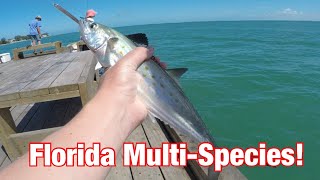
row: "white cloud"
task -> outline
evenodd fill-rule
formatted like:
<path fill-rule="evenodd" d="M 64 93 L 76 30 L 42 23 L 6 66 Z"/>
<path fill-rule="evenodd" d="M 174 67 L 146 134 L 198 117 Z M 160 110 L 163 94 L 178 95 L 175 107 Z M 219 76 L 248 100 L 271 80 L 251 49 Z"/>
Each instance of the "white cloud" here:
<path fill-rule="evenodd" d="M 284 10 L 280 11 L 280 14 L 288 16 L 294 16 L 303 15 L 303 12 L 301 11 L 294 10 L 290 8 L 285 8 L 287 9 L 282 9 Z"/>

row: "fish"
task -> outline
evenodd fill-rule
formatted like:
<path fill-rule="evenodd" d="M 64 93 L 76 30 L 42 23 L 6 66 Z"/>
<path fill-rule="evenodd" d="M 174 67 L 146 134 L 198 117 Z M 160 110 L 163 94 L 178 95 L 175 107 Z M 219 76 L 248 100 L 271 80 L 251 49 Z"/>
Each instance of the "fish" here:
<path fill-rule="evenodd" d="M 161 67 L 157 63 L 150 59 L 141 64 L 137 71 L 142 75 L 143 79 L 142 83 L 138 87 L 138 92 L 140 97 L 146 105 L 150 114 L 183 133 L 192 137 L 200 142 L 207 142 L 212 140 L 212 137 L 209 132 L 200 116 L 176 81 Z M 80 20 L 80 32 L 82 39 L 88 47 L 96 56 L 96 57 L 103 67 L 107 68 L 115 65 L 125 55 L 137 47 L 134 42 L 119 32 L 111 28 L 98 23 L 94 23 L 84 20 Z"/>
<path fill-rule="evenodd" d="M 179 77 L 188 69 L 183 68 L 177 69 L 165 70 L 151 58 L 140 65 L 140 66 L 137 70 L 142 76 L 143 81 L 138 86 L 138 95 L 145 104 L 149 113 L 147 117 L 154 122 L 156 118 L 173 128 L 179 132 L 186 135 L 199 142 L 210 142 L 216 147 L 217 147 L 214 139 L 197 111 L 183 91 L 178 81 Z M 86 43 L 87 47 L 94 53 L 99 62 L 103 67 L 108 68 L 115 65 L 121 58 L 134 49 L 139 46 L 148 46 L 148 41 L 146 35 L 142 33 L 126 36 L 112 28 L 92 21 L 88 21 L 84 18 L 78 19 L 59 5 L 55 3 L 53 5 L 59 10 L 78 24 L 82 40 Z M 214 166 L 213 165 L 208 168 L 208 179 L 218 180 L 220 172 L 214 172 Z"/>
<path fill-rule="evenodd" d="M 177 81 L 174 77 L 174 73 L 169 73 L 152 60 L 150 59 L 143 62 L 137 70 L 142 76 L 143 79 L 138 86 L 138 96 L 145 104 L 148 110 L 148 116 L 156 118 L 173 128 L 179 132 L 186 135 L 199 142 L 209 142 L 215 145 L 215 141 L 198 112 L 186 95 Z M 97 59 L 102 66 L 107 68 L 113 66 L 120 61 L 122 57 L 137 47 L 137 44 L 121 33 L 112 28 L 96 22 L 91 22 L 84 19 L 80 19 L 79 24 L 79 28 L 82 39 L 90 50 L 94 53 Z M 209 179 L 218 179 L 218 173 L 213 172 L 212 168 L 209 168 Z"/>

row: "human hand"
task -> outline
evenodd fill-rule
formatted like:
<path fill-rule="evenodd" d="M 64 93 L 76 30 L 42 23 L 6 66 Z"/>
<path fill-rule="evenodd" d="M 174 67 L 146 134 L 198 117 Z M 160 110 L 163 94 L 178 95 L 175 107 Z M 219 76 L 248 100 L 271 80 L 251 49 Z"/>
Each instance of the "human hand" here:
<path fill-rule="evenodd" d="M 129 53 L 116 63 L 113 67 L 109 68 L 105 74 L 102 78 L 100 82 L 101 82 L 97 95 L 106 101 L 112 102 L 112 106 L 116 109 L 117 113 L 121 116 L 121 120 L 120 125 L 123 129 L 121 130 L 129 130 L 128 134 L 137 127 L 146 117 L 148 112 L 145 105 L 143 103 L 137 96 L 137 89 L 138 85 L 142 79 L 142 76 L 136 71 L 139 66 L 146 60 L 151 58 L 155 49 L 150 49 L 139 47 Z"/>

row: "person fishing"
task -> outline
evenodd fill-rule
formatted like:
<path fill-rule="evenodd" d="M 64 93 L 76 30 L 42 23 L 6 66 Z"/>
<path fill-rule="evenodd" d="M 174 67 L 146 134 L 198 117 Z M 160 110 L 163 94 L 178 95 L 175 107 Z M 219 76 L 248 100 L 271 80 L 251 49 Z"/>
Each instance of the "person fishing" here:
<path fill-rule="evenodd" d="M 32 42 L 32 46 L 36 46 L 37 44 L 40 45 L 41 43 L 41 30 L 42 24 L 41 26 L 42 17 L 39 15 L 35 17 L 35 20 L 32 20 L 29 24 L 29 37 L 30 37 Z M 34 50 L 34 54 L 36 54 L 36 50 Z M 42 53 L 42 50 L 40 50 L 40 53 Z"/>

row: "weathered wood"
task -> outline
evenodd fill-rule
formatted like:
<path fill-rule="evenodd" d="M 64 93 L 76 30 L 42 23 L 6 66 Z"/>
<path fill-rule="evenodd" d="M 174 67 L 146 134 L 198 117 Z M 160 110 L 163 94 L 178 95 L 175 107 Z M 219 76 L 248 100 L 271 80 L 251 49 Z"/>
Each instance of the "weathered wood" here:
<path fill-rule="evenodd" d="M 7 157 L 2 164 L 1 163 L 0 170 L 1 170 L 5 168 L 11 164 L 11 162 L 9 158 Z"/>
<path fill-rule="evenodd" d="M 37 50 L 49 47 L 54 47 L 56 49 L 56 53 L 57 53 L 61 52 L 61 48 L 60 50 L 62 43 L 58 41 L 59 42 L 47 43 L 43 44 L 34 46 L 19 48 L 16 48 L 13 50 L 14 60 L 18 60 L 22 58 L 19 57 L 19 53 L 21 53 L 25 51 Z"/>
<path fill-rule="evenodd" d="M 158 123 L 157 122 L 153 123 L 150 119 L 146 119 L 143 123 L 142 126 L 146 134 L 148 141 L 153 148 L 159 148 L 162 146 L 162 142 L 169 142 Z M 189 175 L 183 167 L 160 167 L 163 173 L 164 178 L 167 179 L 177 179 L 181 180 L 186 179 L 190 179 Z"/>
<path fill-rule="evenodd" d="M 159 167 L 131 167 L 131 168 L 133 179 L 164 179 L 164 178 Z M 142 126 L 138 126 L 132 133 L 127 140 L 129 142 L 145 142 L 147 143 L 147 147 L 151 147 L 150 146 L 147 139 L 143 129 Z"/>
<path fill-rule="evenodd" d="M 51 84 L 49 89 L 50 93 L 58 93 L 63 92 L 76 90 L 79 88 L 77 84 L 83 70 L 90 67 L 86 67 L 86 65 L 91 62 L 90 61 L 92 57 L 92 53 L 86 53 L 80 52 L 82 53 L 70 53 L 69 57 L 72 57 L 73 61 L 68 65 L 68 69 L 67 67 L 66 70 L 59 74 L 59 75 Z"/>
<path fill-rule="evenodd" d="M 1 166 L 1 165 L 5 160 L 7 158 L 7 154 L 5 152 L 2 147 L 3 147 L 1 143 L 0 144 L 0 168 Z"/>
<path fill-rule="evenodd" d="M 64 100 L 55 101 L 55 103 L 51 111 L 50 112 L 50 117 L 46 117 L 46 120 L 42 128 L 43 129 L 58 127 L 60 122 L 63 120 L 65 115 L 66 115 L 67 110 L 66 106 L 67 107 L 71 100 L 69 99 L 62 99 Z"/>
<path fill-rule="evenodd" d="M 73 58 L 71 57 L 65 57 L 65 59 L 59 63 L 56 62 L 55 64 L 51 65 L 51 67 L 45 71 L 40 74 L 42 75 L 39 76 L 26 86 L 20 91 L 20 95 L 22 98 L 27 97 L 31 97 L 36 96 L 49 94 L 49 88 L 51 85 L 56 79 L 69 65 L 72 62 Z"/>
<path fill-rule="evenodd" d="M 9 140 L 14 144 L 16 148 L 20 153 L 19 157 L 24 154 L 28 151 L 28 146 L 30 142 L 40 142 L 45 138 L 51 134 L 61 129 L 59 126 L 58 128 L 54 128 L 39 130 L 27 132 L 16 134 L 12 134 L 9 136 Z"/>
<path fill-rule="evenodd" d="M 20 154 L 17 150 L 12 143 L 12 141 L 8 140 L 8 137 L 12 134 L 16 133 L 16 129 L 13 118 L 12 117 L 9 108 L 2 108 L 4 109 L 0 109 L 0 138 L 1 142 L 4 146 L 6 149 L 7 154 L 9 155 L 10 159 L 15 159 L 16 156 L 17 158 Z"/>
<path fill-rule="evenodd" d="M 193 140 L 190 138 L 180 133 L 178 133 L 170 127 L 160 122 L 174 142 L 188 142 L 188 150 L 191 152 L 197 152 L 198 150 L 198 143 Z M 219 175 L 219 180 L 229 180 L 233 179 L 240 180 L 245 180 L 247 179 L 237 168 L 230 166 L 223 168 L 222 172 Z M 208 170 L 208 168 L 205 168 L 201 166 L 194 160 L 188 161 L 188 166 L 193 174 L 197 179 L 202 179 L 207 178 Z"/>
<path fill-rule="evenodd" d="M 31 63 L 27 63 L 23 61 L 10 63 L 10 65 L 6 66 L 6 68 L 1 70 L 1 74 L 0 77 L 1 83 L 0 85 L 1 89 L 7 85 L 8 84 L 12 83 L 13 81 L 24 82 L 28 81 L 29 79 L 32 80 L 32 77 L 37 76 L 32 74 L 40 70 L 41 71 L 43 67 L 41 67 L 47 65 L 47 60 L 51 58 L 49 57 L 40 62 L 39 59 L 41 58 L 36 58 L 32 59 Z M 30 76 L 31 74 L 31 78 Z"/>
<path fill-rule="evenodd" d="M 25 59 L 29 60 L 29 58 L 31 58 L 36 57 L 49 55 L 54 54 L 58 54 L 57 51 L 58 50 L 47 50 L 45 51 L 41 52 L 43 53 L 39 53 L 33 54 L 34 53 L 30 54 L 23 54 L 23 59 Z"/>
<path fill-rule="evenodd" d="M 0 101 L 10 100 L 14 99 L 18 99 L 20 97 L 20 93 L 19 92 L 25 88 L 29 84 L 35 82 L 35 79 L 52 66 L 54 62 L 48 62 L 51 58 L 55 58 L 53 57 L 47 59 L 42 62 L 34 62 L 33 60 L 33 65 L 28 64 L 24 67 L 21 67 L 20 70 L 14 71 L 14 75 L 9 74 L 3 78 L 1 78 L 0 95 Z"/>
<path fill-rule="evenodd" d="M 66 109 L 67 109 L 67 111 L 63 119 L 60 120 L 57 124 L 57 126 L 61 126 L 67 124 L 79 111 L 80 113 L 81 107 L 82 109 L 81 99 L 77 97 L 78 98 L 74 98 L 70 99 L 70 103 L 68 105 Z"/>
<path fill-rule="evenodd" d="M 15 121 L 16 126 L 19 124 L 23 116 L 24 117 L 26 115 L 29 110 L 29 106 L 31 105 L 25 106 L 27 105 L 23 105 L 21 106 L 16 106 L 16 107 L 11 109 L 11 113 L 14 121 Z M 0 147 L 3 147 L 1 148 L 0 149 L 0 168 L 1 166 L 1 165 L 5 160 L 7 158 L 7 154 L 5 153 L 4 148 L 0 142 Z M 17 126 L 18 132 L 19 130 L 19 129 Z M 23 126 L 22 130 L 24 128 Z M 20 125 L 21 127 L 21 124 Z"/>
<path fill-rule="evenodd" d="M 87 58 L 91 58 L 91 61 L 88 61 L 86 67 L 89 67 L 83 70 L 78 80 L 79 89 L 80 93 L 81 100 L 83 105 L 90 101 L 91 98 L 95 95 L 97 88 L 97 87 L 94 81 L 95 70 L 95 66 L 97 62 L 93 55 L 90 57 Z"/>
<path fill-rule="evenodd" d="M 15 126 L 16 124 L 17 126 L 16 121 L 21 114 L 23 113 L 28 106 L 29 105 L 23 105 L 19 106 L 14 106 L 14 109 L 12 106 L 10 109 L 11 114 L 13 119 L 15 123 Z"/>
<path fill-rule="evenodd" d="M 34 103 L 41 102 L 45 102 L 55 100 L 70 98 L 77 97 L 79 96 L 79 91 L 74 91 L 70 92 L 66 92 L 57 94 L 53 94 L 37 96 L 28 98 L 24 98 L 7 101 L 0 101 L 0 108 L 7 107 L 9 107 L 20 104 L 20 105 Z"/>
<path fill-rule="evenodd" d="M 35 104 L 29 104 L 27 107 L 20 115 L 15 121 L 15 123 L 17 127 L 17 132 L 23 132 L 27 125 L 34 116 L 40 106 L 41 103 L 37 103 Z"/>
<path fill-rule="evenodd" d="M 41 104 L 39 108 L 35 114 L 32 118 L 27 125 L 24 130 L 25 132 L 27 131 L 31 131 L 38 130 L 42 129 L 45 123 L 45 122 L 48 118 L 48 116 L 47 116 L 52 110 L 54 106 L 55 102 L 56 101 L 49 101 L 51 102 L 41 103 Z"/>
<path fill-rule="evenodd" d="M 118 153 L 120 154 L 117 154 L 116 167 L 111 168 L 110 172 L 109 173 L 106 178 L 106 180 L 131 180 L 132 178 L 131 172 L 129 167 L 123 167 L 122 150 Z"/>
<path fill-rule="evenodd" d="M 172 142 L 188 142 L 188 150 L 191 152 L 197 152 L 198 150 L 197 151 L 198 144 L 194 141 L 189 138 L 188 140 L 186 136 L 179 135 L 175 130 L 174 130 L 170 127 L 159 121 L 158 121 L 161 126 L 166 130 L 166 132 L 170 137 Z M 189 160 L 188 163 L 189 172 L 197 179 L 207 179 L 207 176 L 208 168 L 205 168 L 199 165 L 196 160 Z"/>

